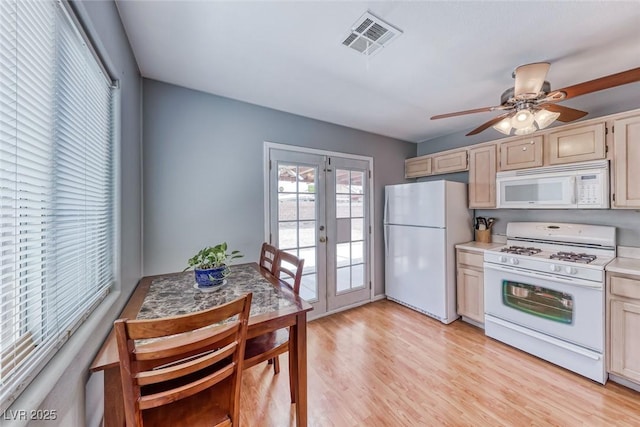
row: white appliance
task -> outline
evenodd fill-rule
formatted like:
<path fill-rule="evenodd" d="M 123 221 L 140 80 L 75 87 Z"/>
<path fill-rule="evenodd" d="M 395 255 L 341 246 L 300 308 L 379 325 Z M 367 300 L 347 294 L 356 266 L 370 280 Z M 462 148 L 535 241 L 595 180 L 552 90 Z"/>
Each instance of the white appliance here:
<path fill-rule="evenodd" d="M 484 253 L 484 268 L 485 334 L 603 384 L 607 378 L 605 367 L 605 300 L 604 295 L 605 267 L 616 255 L 615 227 L 557 223 L 508 223 L 507 228 L 507 245 Z"/>
<path fill-rule="evenodd" d="M 456 312 L 455 263 L 454 245 L 472 240 L 472 223 L 471 214 L 467 207 L 467 185 L 462 183 L 441 180 L 437 181 L 385 186 L 384 224 L 385 250 L 385 291 L 387 298 L 435 318 L 447 324 L 459 318 Z"/>
<path fill-rule="evenodd" d="M 567 208 L 598 209 L 609 208 L 609 172 L 607 159 L 599 161 L 501 172 L 496 174 L 498 208 L 537 208 L 541 209 L 552 208 Z"/>

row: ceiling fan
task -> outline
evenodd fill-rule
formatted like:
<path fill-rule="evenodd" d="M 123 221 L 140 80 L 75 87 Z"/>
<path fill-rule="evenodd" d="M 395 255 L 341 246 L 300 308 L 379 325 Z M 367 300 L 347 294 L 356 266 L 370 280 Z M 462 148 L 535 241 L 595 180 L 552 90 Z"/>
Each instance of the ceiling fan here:
<path fill-rule="evenodd" d="M 551 64 L 544 62 L 523 65 L 517 67 L 513 73 L 515 80 L 514 87 L 505 90 L 501 96 L 500 105 L 456 112 L 433 116 L 432 120 L 482 112 L 499 111 L 506 112 L 485 123 L 468 133 L 467 136 L 477 134 L 491 127 L 506 135 L 525 135 L 547 127 L 556 120 L 567 122 L 573 121 L 585 116 L 587 112 L 555 104 L 570 98 L 626 84 L 640 81 L 640 67 L 577 84 L 557 90 L 551 91 L 549 82 L 545 80 Z"/>

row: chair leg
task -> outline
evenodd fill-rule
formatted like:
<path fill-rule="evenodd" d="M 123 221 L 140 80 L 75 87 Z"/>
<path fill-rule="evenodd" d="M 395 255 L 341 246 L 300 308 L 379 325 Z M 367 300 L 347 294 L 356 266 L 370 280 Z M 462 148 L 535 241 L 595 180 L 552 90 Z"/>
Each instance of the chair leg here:
<path fill-rule="evenodd" d="M 279 356 L 275 356 L 272 360 L 273 361 L 274 369 L 274 374 L 278 374 L 280 371 Z"/>

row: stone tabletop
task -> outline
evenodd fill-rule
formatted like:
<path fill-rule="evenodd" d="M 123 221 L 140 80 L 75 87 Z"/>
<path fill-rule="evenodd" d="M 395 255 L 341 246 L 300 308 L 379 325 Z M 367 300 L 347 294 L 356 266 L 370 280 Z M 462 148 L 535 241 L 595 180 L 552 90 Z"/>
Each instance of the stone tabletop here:
<path fill-rule="evenodd" d="M 250 292 L 253 292 L 250 316 L 253 316 L 278 310 L 295 304 L 289 299 L 284 297 L 283 292 L 275 287 L 268 281 L 250 264 L 230 266 L 231 273 L 225 280 L 225 284 L 202 290 L 196 285 L 193 270 L 175 275 L 155 278 L 152 282 L 136 319 L 151 319 L 170 316 L 187 314 L 203 310 L 224 304 Z"/>

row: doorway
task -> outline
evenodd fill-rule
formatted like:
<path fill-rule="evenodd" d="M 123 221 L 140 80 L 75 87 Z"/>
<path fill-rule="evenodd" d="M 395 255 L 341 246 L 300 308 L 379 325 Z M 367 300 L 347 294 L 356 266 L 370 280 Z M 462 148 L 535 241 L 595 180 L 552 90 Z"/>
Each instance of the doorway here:
<path fill-rule="evenodd" d="M 329 312 L 360 304 L 372 298 L 371 262 L 372 235 L 371 230 L 371 179 L 372 159 L 360 156 L 355 156 L 269 143 L 265 144 L 265 153 L 267 177 L 265 181 L 267 217 L 265 224 L 267 232 L 266 239 L 279 248 L 305 260 L 300 295 L 315 308 L 309 318 L 319 317 Z"/>

